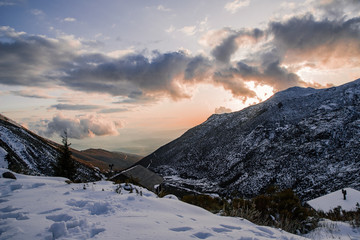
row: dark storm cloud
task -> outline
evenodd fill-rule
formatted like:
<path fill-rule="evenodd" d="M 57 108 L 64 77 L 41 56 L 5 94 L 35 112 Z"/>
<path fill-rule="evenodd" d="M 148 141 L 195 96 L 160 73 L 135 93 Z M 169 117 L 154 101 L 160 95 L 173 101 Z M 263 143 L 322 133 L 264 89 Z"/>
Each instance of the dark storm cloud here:
<path fill-rule="evenodd" d="M 96 105 L 89 105 L 71 104 L 55 104 L 57 105 L 53 105 L 49 108 L 53 108 L 57 110 L 62 110 L 79 111 L 97 110 L 103 107 Z"/>
<path fill-rule="evenodd" d="M 77 41 L 73 39 L 51 39 L 41 36 L 34 36 L 17 32 L 13 29 L 8 27 L 0 27 L 0 83 L 8 85 L 33 86 L 59 85 L 86 92 L 93 92 L 108 93 L 115 96 L 129 97 L 126 101 L 147 100 L 153 101 L 159 96 L 164 95 L 176 99 L 186 98 L 190 96 L 182 88 L 182 84 L 193 84 L 195 80 L 204 75 L 209 66 L 205 64 L 207 60 L 201 56 L 195 57 L 189 56 L 183 52 L 171 52 L 162 54 L 154 51 L 151 57 L 146 57 L 141 54 L 133 54 L 118 58 L 111 58 L 102 54 L 77 54 Z M 134 93 L 140 93 L 140 95 L 134 97 Z"/>
<path fill-rule="evenodd" d="M 295 17 L 285 22 L 274 22 L 270 23 L 269 30 L 274 36 L 274 40 L 278 47 L 284 48 L 286 50 L 290 50 L 292 49 L 309 51 L 321 47 L 329 47 L 338 44 L 342 44 L 344 40 L 360 40 L 360 18 L 355 18 L 345 21 L 332 21 L 328 20 L 316 21 L 312 15 L 309 14 L 301 18 Z"/>
<path fill-rule="evenodd" d="M 246 82 L 253 81 L 257 84 L 265 84 L 271 86 L 276 90 L 281 90 L 295 85 L 308 86 L 295 72 L 304 66 L 309 66 L 328 69 L 346 66 L 360 66 L 360 18 L 356 17 L 329 18 L 317 18 L 309 13 L 282 21 L 271 21 L 265 29 L 250 29 L 234 30 L 226 28 L 214 33 L 223 39 L 210 50 L 213 59 L 201 55 L 193 56 L 181 51 L 177 51 L 164 53 L 154 52 L 149 56 L 140 53 L 127 55 L 119 58 L 110 57 L 100 53 L 96 54 L 84 53 L 80 54 L 78 50 L 88 45 L 71 38 L 52 39 L 41 36 L 35 36 L 17 32 L 9 27 L 0 27 L 0 83 L 7 85 L 34 86 L 59 85 L 79 91 L 105 93 L 118 97 L 118 103 L 147 103 L 157 101 L 165 96 L 175 100 L 192 97 L 186 88 L 201 83 L 213 84 L 228 90 L 235 96 L 240 98 L 255 97 L 255 92 L 250 89 Z M 344 3 L 336 0 L 317 5 L 326 11 L 330 11 L 336 7 L 344 9 Z M 241 50 L 243 59 L 234 61 L 232 58 L 236 52 Z M 358 5 L 359 1 L 349 1 L 346 7 Z M 59 106 L 55 108 L 80 108 L 81 106 Z"/>
<path fill-rule="evenodd" d="M 66 86 L 79 90 L 102 92 L 110 93 L 115 96 L 127 96 L 131 99 L 135 99 L 140 96 L 130 96 L 138 93 L 142 96 L 144 94 L 164 94 L 176 100 L 189 96 L 178 86 L 186 83 L 185 79 L 190 77 L 195 78 L 194 74 L 199 74 L 205 72 L 201 57 L 191 57 L 182 52 L 171 52 L 162 54 L 155 52 L 152 58 L 146 57 L 140 54 L 128 55 L 118 59 L 108 59 L 100 63 L 93 64 L 89 64 L 85 55 L 76 65 L 76 67 L 66 72 L 66 76 L 62 79 Z"/>
<path fill-rule="evenodd" d="M 359 59 L 360 55 L 360 18 L 353 18 L 346 20 L 331 20 L 325 19 L 321 20 L 317 20 L 309 14 L 302 17 L 294 17 L 285 22 L 270 22 L 268 31 L 273 37 L 273 45 L 278 49 L 279 57 L 290 63 L 295 63 L 305 61 L 312 63 L 317 67 L 321 66 L 330 67 L 341 67 L 345 65 L 357 65 L 360 63 Z"/>
<path fill-rule="evenodd" d="M 318 68 L 337 68 L 345 66 L 357 67 L 360 63 L 360 18 L 338 19 L 333 20 L 325 19 L 318 20 L 310 14 L 300 16 L 295 16 L 285 21 L 270 22 L 267 28 L 262 31 L 254 31 L 247 30 L 247 35 L 240 31 L 238 32 L 227 29 L 223 31 L 233 32 L 223 39 L 220 44 L 213 49 L 212 53 L 216 60 L 228 64 L 217 69 L 214 75 L 214 81 L 230 91 L 236 96 L 251 96 L 253 94 L 243 82 L 249 81 L 253 81 L 258 84 L 265 84 L 273 87 L 276 91 L 285 89 L 292 86 L 303 86 L 320 87 L 319 85 L 306 83 L 294 72 L 303 66 L 310 66 Z M 244 39 L 244 35 L 253 40 L 253 44 L 260 49 L 252 52 L 242 60 L 236 63 L 230 60 L 233 54 L 242 47 L 243 42 L 238 39 Z M 332 1 L 333 6 L 339 5 L 339 1 Z M 254 41 L 261 38 L 261 42 Z"/>
<path fill-rule="evenodd" d="M 0 27 L 0 83 L 8 85 L 38 86 L 47 84 L 58 74 L 60 69 L 73 59 L 73 49 L 69 42 L 62 39 L 50 39 L 40 36 L 33 36 L 22 33 L 15 32 L 15 30 L 8 27 Z"/>

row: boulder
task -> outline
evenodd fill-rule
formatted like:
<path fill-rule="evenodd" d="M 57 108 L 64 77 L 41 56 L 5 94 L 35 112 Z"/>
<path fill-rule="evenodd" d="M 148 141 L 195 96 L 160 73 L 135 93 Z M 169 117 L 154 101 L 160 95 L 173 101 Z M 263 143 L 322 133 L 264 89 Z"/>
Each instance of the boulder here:
<path fill-rule="evenodd" d="M 2 175 L 3 178 L 16 179 L 15 175 L 13 173 L 9 172 L 4 172 Z"/>

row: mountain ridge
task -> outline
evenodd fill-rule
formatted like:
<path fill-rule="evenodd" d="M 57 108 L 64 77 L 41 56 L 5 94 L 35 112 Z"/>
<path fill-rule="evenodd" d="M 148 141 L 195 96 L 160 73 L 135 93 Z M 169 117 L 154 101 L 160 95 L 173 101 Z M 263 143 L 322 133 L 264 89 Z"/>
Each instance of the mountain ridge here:
<path fill-rule="evenodd" d="M 5 158 L 0 162 L 6 162 L 9 169 L 18 172 L 26 173 L 32 175 L 42 175 L 53 176 L 53 170 L 51 165 L 55 162 L 60 150 L 61 145 L 55 142 L 40 136 L 25 128 L 19 124 L 0 113 L 0 149 Z M 101 149 L 90 149 L 79 151 L 70 147 L 74 159 L 79 162 L 78 177 L 80 181 L 92 181 L 101 179 L 101 172 L 107 172 L 109 169 L 109 164 L 114 164 L 114 170 L 121 170 L 130 166 L 140 159 L 140 156 L 131 154 L 111 152 Z M 8 159 L 5 160 L 6 155 Z"/>
<path fill-rule="evenodd" d="M 246 197 L 252 197 L 265 191 L 268 186 L 276 185 L 282 188 L 292 188 L 304 200 L 344 187 L 360 188 L 360 147 L 359 137 L 360 133 L 360 79 L 337 87 L 320 89 L 293 87 L 275 94 L 267 100 L 256 105 L 250 106 L 240 111 L 226 114 L 215 114 L 211 116 L 203 123 L 189 130 L 177 139 L 163 146 L 143 159 L 138 163 L 168 178 L 168 183 L 180 187 L 189 186 L 195 189 L 223 194 L 230 194 L 234 193 Z"/>

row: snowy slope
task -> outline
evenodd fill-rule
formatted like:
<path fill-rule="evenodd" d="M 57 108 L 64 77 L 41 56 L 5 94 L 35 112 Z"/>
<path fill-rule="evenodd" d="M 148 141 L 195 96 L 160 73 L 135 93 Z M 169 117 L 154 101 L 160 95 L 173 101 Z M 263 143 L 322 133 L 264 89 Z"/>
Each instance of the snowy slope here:
<path fill-rule="evenodd" d="M 346 196 L 346 200 L 343 199 L 342 189 L 328 194 L 309 201 L 307 203 L 316 210 L 320 210 L 324 212 L 327 212 L 339 206 L 344 210 L 349 211 L 356 211 L 356 204 L 360 204 L 360 191 L 355 190 L 350 188 L 344 188 L 347 192 Z"/>
<path fill-rule="evenodd" d="M 341 240 L 359 240 L 360 238 L 360 229 L 358 228 L 354 228 L 349 224 L 348 223 L 332 221 L 327 219 L 325 219 L 321 221 L 320 220 L 319 227 L 304 236 L 313 240 L 328 240 L 332 239 Z"/>
<path fill-rule="evenodd" d="M 0 167 L 8 168 L 14 171 L 35 175 L 43 174 L 49 176 L 53 175 L 53 170 L 51 166 L 56 160 L 59 153 L 59 149 L 60 145 L 42 137 L 21 126 L 8 118 L 0 114 Z M 129 167 L 141 158 L 140 156 L 125 153 L 111 152 L 101 149 L 90 149 L 82 151 L 71 149 L 74 159 L 80 163 L 78 175 L 80 180 L 85 181 L 92 181 L 96 179 L 99 179 L 97 170 L 93 171 L 96 167 L 104 171 L 109 169 L 108 164 L 114 164 L 114 170 L 120 170 Z M 11 157 L 9 162 L 5 161 L 4 159 L 7 154 Z"/>
<path fill-rule="evenodd" d="M 104 181 L 91 183 L 87 185 L 79 184 L 66 184 L 64 178 L 44 177 L 38 177 L 16 174 L 17 180 L 0 178 L 0 239 L 128 239 L 166 240 L 187 239 L 284 239 L 306 239 L 277 229 L 255 225 L 244 219 L 218 216 L 200 208 L 181 202 L 173 197 L 158 198 L 152 193 L 144 189 L 137 187 L 139 194 L 135 190 L 131 193 L 122 188 L 120 194 L 115 192 L 117 185 Z M 0 169 L 0 174 L 6 170 Z"/>
<path fill-rule="evenodd" d="M 243 197 L 252 197 L 265 192 L 269 186 L 275 185 L 282 189 L 292 188 L 304 202 L 344 187 L 349 187 L 360 190 L 360 79 L 342 86 L 325 89 L 318 89 L 294 87 L 278 93 L 264 102 L 233 113 L 212 115 L 207 121 L 189 130 L 179 138 L 158 149 L 153 153 L 141 160 L 141 164 L 169 179 L 167 184 L 182 187 L 194 188 L 199 191 L 215 192 L 220 194 L 237 193 Z"/>

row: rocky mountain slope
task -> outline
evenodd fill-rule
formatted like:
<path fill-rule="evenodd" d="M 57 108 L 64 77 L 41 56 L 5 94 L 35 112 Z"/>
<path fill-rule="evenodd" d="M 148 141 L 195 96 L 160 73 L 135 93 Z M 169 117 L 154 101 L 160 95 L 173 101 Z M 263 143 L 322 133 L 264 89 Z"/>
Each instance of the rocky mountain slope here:
<path fill-rule="evenodd" d="M 351 187 L 360 190 L 360 79 L 353 82 L 337 87 L 326 89 L 318 89 L 294 87 L 278 93 L 264 102 L 233 113 L 217 115 L 213 115 L 205 122 L 189 130 L 179 138 L 160 148 L 150 155 L 141 160 L 140 164 L 144 165 L 166 177 L 168 184 L 203 191 L 215 192 L 226 195 L 235 194 L 245 197 L 251 197 L 264 192 L 270 185 L 275 185 L 282 189 L 292 188 L 304 201 L 344 187 Z"/>
<path fill-rule="evenodd" d="M 47 139 L 43 138 L 24 128 L 15 122 L 0 114 L 0 167 L 6 167 L 17 172 L 21 172 L 33 175 L 37 175 L 41 174 L 50 176 L 53 175 L 51 164 L 55 162 L 58 155 L 60 145 Z M 78 170 L 79 180 L 87 181 L 91 181 L 99 179 L 100 175 L 99 171 L 95 167 L 104 171 L 109 169 L 109 164 L 114 163 L 114 170 L 120 170 L 130 166 L 140 159 L 140 156 L 122 153 L 115 153 L 100 149 L 90 149 L 82 151 L 71 149 L 74 159 L 80 163 L 80 166 Z"/>

